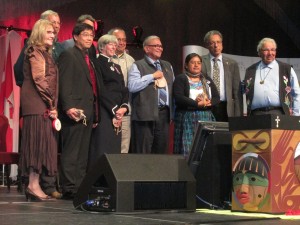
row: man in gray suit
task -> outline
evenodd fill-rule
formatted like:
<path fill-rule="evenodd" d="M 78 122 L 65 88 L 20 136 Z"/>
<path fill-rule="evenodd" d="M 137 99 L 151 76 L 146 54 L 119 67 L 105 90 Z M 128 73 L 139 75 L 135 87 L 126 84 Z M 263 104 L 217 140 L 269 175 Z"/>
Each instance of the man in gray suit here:
<path fill-rule="evenodd" d="M 223 45 L 222 41 L 223 39 L 222 34 L 216 30 L 211 31 L 207 32 L 204 38 L 204 42 L 210 53 L 202 57 L 202 72 L 206 74 L 212 78 L 218 88 L 220 96 L 220 103 L 212 109 L 217 121 L 222 121 L 227 122 L 229 117 L 237 116 L 241 116 L 241 105 L 242 99 L 240 91 L 240 77 L 239 70 L 237 62 L 233 60 L 222 55 Z"/>

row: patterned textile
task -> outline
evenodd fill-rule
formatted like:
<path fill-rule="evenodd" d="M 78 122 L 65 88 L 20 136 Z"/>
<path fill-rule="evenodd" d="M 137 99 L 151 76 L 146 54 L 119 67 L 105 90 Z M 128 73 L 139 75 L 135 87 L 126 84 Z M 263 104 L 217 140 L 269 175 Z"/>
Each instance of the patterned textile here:
<path fill-rule="evenodd" d="M 203 95 L 204 93 L 202 82 L 194 82 L 190 80 L 189 81 L 190 91 L 189 98 L 194 99 L 192 100 L 196 100 L 197 96 L 199 95 Z"/>
<path fill-rule="evenodd" d="M 174 153 L 177 154 L 182 154 L 186 159 L 189 155 L 190 150 L 192 143 L 194 134 L 197 123 L 199 120 L 204 121 L 215 121 L 215 119 L 211 111 L 207 110 L 208 111 L 176 111 L 175 114 L 175 120 L 174 118 L 175 124 L 174 145 Z"/>

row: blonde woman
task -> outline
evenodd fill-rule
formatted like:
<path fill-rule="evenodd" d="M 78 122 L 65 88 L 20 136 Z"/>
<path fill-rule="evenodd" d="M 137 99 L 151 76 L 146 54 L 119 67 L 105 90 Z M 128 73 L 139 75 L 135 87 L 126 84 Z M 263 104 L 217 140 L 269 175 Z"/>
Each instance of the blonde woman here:
<path fill-rule="evenodd" d="M 23 66 L 24 76 L 24 80 L 21 92 L 21 102 L 23 121 L 21 148 L 21 156 L 20 165 L 23 175 L 29 176 L 29 183 L 26 192 L 27 200 L 32 200 L 39 201 L 52 199 L 51 197 L 45 194 L 41 188 L 39 182 L 40 175 L 43 173 L 49 176 L 55 176 L 57 171 L 57 131 L 53 126 L 53 121 L 57 118 L 57 114 L 58 78 L 58 71 L 51 54 L 52 47 L 55 37 L 55 32 L 52 23 L 47 20 L 40 19 L 35 24 L 28 42 L 28 46 L 25 51 L 24 68 Z"/>

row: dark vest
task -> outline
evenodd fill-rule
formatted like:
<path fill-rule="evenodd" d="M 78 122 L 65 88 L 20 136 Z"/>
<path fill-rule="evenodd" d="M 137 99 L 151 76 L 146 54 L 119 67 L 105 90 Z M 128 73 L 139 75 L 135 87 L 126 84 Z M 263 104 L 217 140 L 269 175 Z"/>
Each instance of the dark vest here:
<path fill-rule="evenodd" d="M 154 83 L 150 83 L 147 87 L 140 91 L 132 94 L 132 120 L 141 121 L 153 121 L 158 118 L 158 90 L 154 87 Z M 169 99 L 170 115 L 170 119 L 172 119 L 173 102 L 172 97 L 172 91 L 173 77 L 174 77 L 172 68 L 170 63 L 166 61 L 160 60 L 162 71 L 167 82 L 168 87 Z M 153 64 L 152 64 L 145 58 L 135 62 L 139 71 L 142 76 L 149 74 L 153 74 L 156 70 Z"/>
<path fill-rule="evenodd" d="M 286 116 L 287 115 L 291 115 L 290 110 L 292 106 L 292 100 L 291 93 L 290 93 L 286 96 L 287 93 L 285 89 L 287 86 L 291 87 L 290 78 L 291 66 L 288 64 L 281 62 L 277 60 L 277 61 L 279 65 L 279 96 L 281 105 Z M 251 66 L 246 70 L 245 79 L 246 90 L 247 108 L 248 115 L 250 115 L 251 111 L 251 107 L 254 94 L 254 89 L 255 79 L 256 69 L 259 64 L 259 62 Z M 287 84 L 285 84 L 284 80 L 284 76 L 286 78 Z M 289 103 L 289 105 L 286 104 Z"/>

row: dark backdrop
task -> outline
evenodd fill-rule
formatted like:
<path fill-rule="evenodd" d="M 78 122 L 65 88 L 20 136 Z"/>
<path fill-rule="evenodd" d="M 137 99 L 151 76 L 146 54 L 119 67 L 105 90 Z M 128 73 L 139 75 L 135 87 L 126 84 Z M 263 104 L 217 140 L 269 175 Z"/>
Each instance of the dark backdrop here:
<path fill-rule="evenodd" d="M 30 29 L 41 13 L 47 9 L 51 9 L 59 13 L 63 23 L 59 37 L 60 41 L 70 38 L 72 28 L 78 16 L 82 14 L 90 14 L 97 19 L 104 20 L 104 34 L 111 28 L 117 26 L 123 27 L 127 31 L 128 42 L 133 40 L 131 29 L 138 24 L 144 31 L 142 38 L 154 34 L 161 37 L 164 48 L 163 58 L 171 62 L 174 68 L 175 74 L 180 73 L 182 68 L 182 45 L 203 45 L 203 37 L 207 31 L 214 29 L 220 30 L 224 37 L 224 52 L 231 54 L 252 56 L 256 56 L 256 47 L 259 40 L 264 37 L 272 37 L 278 42 L 278 57 L 294 58 L 300 55 L 299 45 L 300 37 L 299 33 L 300 17 L 300 1 L 294 0 L 113 0 L 63 0 L 57 1 L 51 0 L 2 0 L 0 12 L 0 26 L 11 26 L 18 28 Z M 142 48 L 129 47 L 130 53 L 137 59 L 143 57 Z"/>

